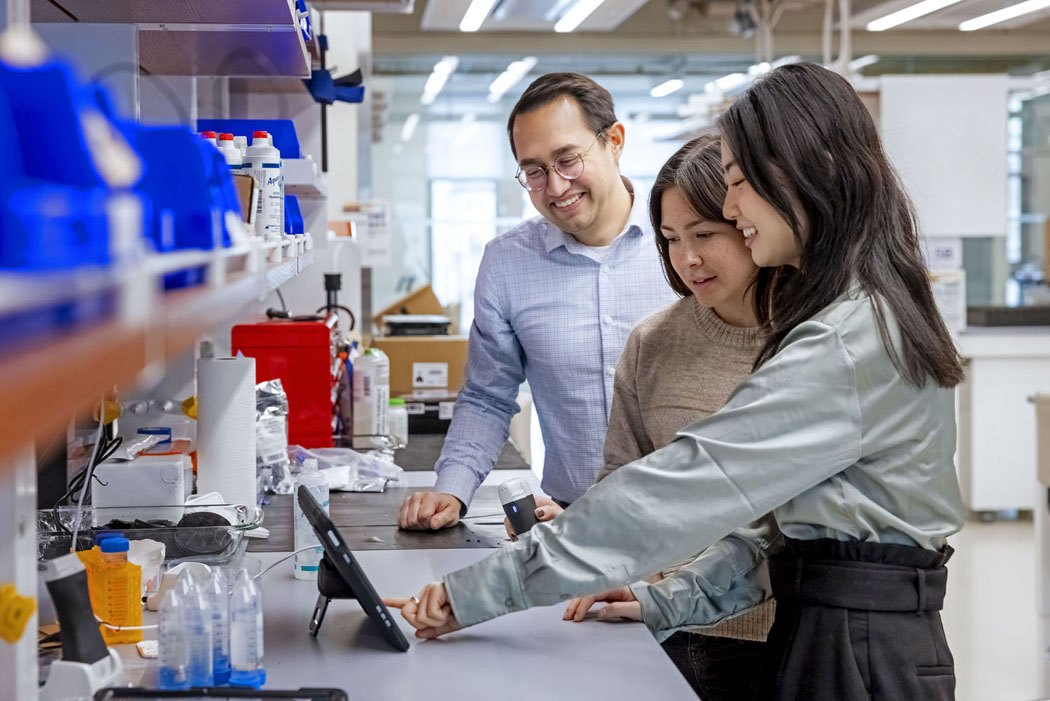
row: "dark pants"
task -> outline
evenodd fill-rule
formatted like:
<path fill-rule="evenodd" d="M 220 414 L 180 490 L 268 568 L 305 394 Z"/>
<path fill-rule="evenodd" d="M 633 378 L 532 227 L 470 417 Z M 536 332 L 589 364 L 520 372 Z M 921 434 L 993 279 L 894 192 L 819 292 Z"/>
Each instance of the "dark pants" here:
<path fill-rule="evenodd" d="M 778 611 L 766 645 L 770 655 L 764 698 L 780 701 L 946 701 L 954 700 L 955 684 L 953 660 L 944 635 L 940 617 L 946 585 L 946 563 L 952 552 L 948 547 L 943 553 L 907 546 L 825 540 L 797 541 L 789 539 L 783 552 L 770 560 L 770 576 Z"/>
<path fill-rule="evenodd" d="M 662 647 L 702 701 L 750 701 L 761 697 L 763 676 L 759 673 L 766 661 L 765 643 L 683 632 L 678 632 L 663 642 Z"/>

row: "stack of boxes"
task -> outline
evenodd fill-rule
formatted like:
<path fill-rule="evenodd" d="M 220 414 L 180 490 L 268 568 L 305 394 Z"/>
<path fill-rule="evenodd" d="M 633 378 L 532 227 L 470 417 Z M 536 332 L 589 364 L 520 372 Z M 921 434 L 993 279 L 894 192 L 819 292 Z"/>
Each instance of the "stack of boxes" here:
<path fill-rule="evenodd" d="M 382 350 L 390 359 L 390 389 L 392 398 L 404 398 L 409 416 L 409 433 L 437 433 L 446 431 L 451 420 L 456 396 L 463 383 L 468 350 L 468 335 L 444 334 L 440 335 L 382 335 L 372 338 L 372 347 Z M 446 310 L 439 302 L 429 285 L 414 292 L 378 313 L 374 318 L 375 328 L 382 333 L 387 332 L 386 318 L 390 316 L 417 315 L 446 315 Z"/>

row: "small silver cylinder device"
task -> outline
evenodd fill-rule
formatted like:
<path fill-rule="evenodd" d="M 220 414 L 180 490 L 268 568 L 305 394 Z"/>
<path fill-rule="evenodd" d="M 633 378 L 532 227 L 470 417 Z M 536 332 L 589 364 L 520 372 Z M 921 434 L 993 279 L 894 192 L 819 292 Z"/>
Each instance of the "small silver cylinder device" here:
<path fill-rule="evenodd" d="M 498 489 L 500 499 L 505 513 L 516 535 L 520 535 L 529 530 L 537 521 L 535 514 L 536 505 L 534 496 L 525 480 L 515 477 L 502 483 Z"/>

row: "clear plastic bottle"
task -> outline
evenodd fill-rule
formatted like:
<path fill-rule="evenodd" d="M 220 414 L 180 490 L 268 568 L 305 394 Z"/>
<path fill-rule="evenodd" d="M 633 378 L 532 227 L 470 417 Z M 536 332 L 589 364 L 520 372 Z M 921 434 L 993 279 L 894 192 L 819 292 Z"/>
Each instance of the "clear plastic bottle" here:
<path fill-rule="evenodd" d="M 237 686 L 259 688 L 265 683 L 266 675 L 264 661 L 262 599 L 259 591 L 247 570 L 241 570 L 234 584 L 230 602 L 230 654 L 231 664 L 230 685 Z"/>
<path fill-rule="evenodd" d="M 408 445 L 409 430 L 408 426 L 409 420 L 405 400 L 402 398 L 391 398 L 388 414 L 388 432 L 399 439 L 404 445 Z"/>
<path fill-rule="evenodd" d="M 294 576 L 298 579 L 316 579 L 320 560 L 324 550 L 300 506 L 296 495 L 293 499 L 294 527 L 294 551 L 315 543 L 316 549 L 295 554 L 294 561 Z M 299 487 L 306 488 L 326 513 L 329 513 L 330 494 L 325 478 L 318 468 L 317 459 L 306 459 L 302 464 L 297 483 L 297 493 Z"/>
<path fill-rule="evenodd" d="M 183 614 L 185 606 L 178 588 L 168 590 L 160 605 L 158 615 L 158 657 L 157 688 L 161 690 L 181 690 L 189 688 L 187 652 L 183 632 Z"/>
<path fill-rule="evenodd" d="M 388 356 L 379 349 L 370 348 L 365 350 L 363 355 L 354 361 L 353 380 L 353 448 L 358 450 L 379 449 L 385 447 L 385 442 L 380 436 L 388 435 L 389 387 L 390 365 Z"/>
<path fill-rule="evenodd" d="M 187 650 L 187 677 L 191 686 L 211 686 L 214 680 L 213 673 L 212 613 L 208 598 L 202 590 L 196 579 L 188 570 L 179 575 L 176 587 L 182 598 L 185 605 L 183 612 L 183 637 Z"/>
<path fill-rule="evenodd" d="M 212 648 L 212 657 L 214 684 L 220 686 L 228 683 L 230 675 L 229 640 L 229 584 L 225 573 L 220 567 L 213 567 L 210 575 L 197 580 L 208 599 L 211 616 Z"/>

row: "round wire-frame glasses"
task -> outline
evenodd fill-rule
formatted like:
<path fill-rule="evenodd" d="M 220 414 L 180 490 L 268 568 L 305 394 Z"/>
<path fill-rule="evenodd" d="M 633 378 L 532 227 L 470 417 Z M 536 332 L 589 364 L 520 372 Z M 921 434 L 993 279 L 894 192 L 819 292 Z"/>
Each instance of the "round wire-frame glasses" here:
<path fill-rule="evenodd" d="M 545 188 L 547 181 L 549 169 L 553 168 L 561 177 L 567 180 L 575 180 L 582 176 L 584 169 L 584 156 L 603 134 L 604 129 L 595 134 L 595 139 L 583 151 L 573 154 L 567 154 L 560 157 L 552 165 L 530 165 L 523 169 L 519 167 L 515 176 L 522 187 L 529 191 L 537 191 Z"/>

